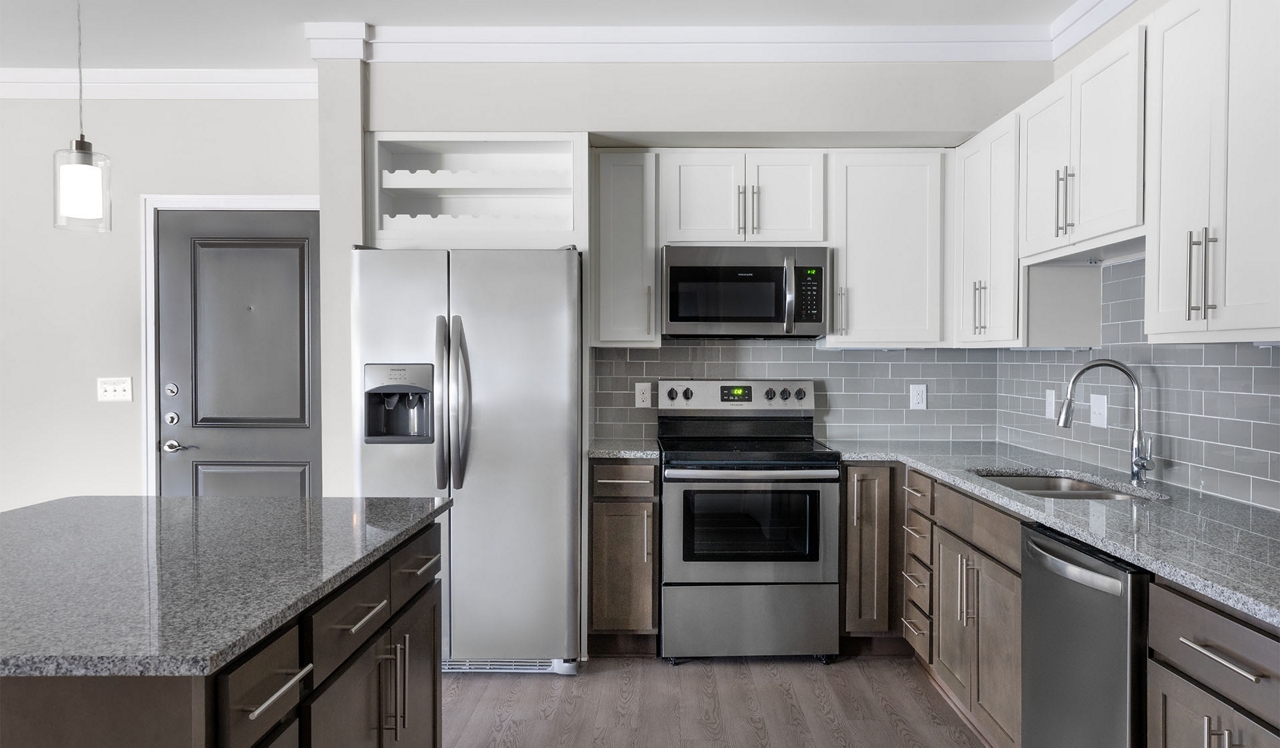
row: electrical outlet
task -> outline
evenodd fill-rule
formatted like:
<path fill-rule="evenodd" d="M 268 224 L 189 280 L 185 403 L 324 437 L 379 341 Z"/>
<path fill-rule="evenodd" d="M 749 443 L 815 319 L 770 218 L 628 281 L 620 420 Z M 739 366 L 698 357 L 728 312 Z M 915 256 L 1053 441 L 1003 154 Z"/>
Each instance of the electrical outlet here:
<path fill-rule="evenodd" d="M 910 409 L 927 409 L 927 385 L 923 384 L 914 384 L 909 386 L 910 396 Z"/>
<path fill-rule="evenodd" d="M 117 377 L 113 378 L 97 378 L 97 401 L 102 402 L 132 402 L 132 394 L 131 377 Z"/>
<path fill-rule="evenodd" d="M 1045 389 L 1045 417 L 1049 419 L 1056 419 L 1057 416 L 1055 398 L 1056 400 L 1056 391 L 1053 389 Z"/>
<path fill-rule="evenodd" d="M 635 407 L 640 408 L 647 408 L 652 407 L 652 385 L 648 382 L 639 382 L 635 384 Z"/>
<path fill-rule="evenodd" d="M 1091 425 L 1105 428 L 1107 425 L 1107 396 L 1099 394 L 1092 394 L 1090 402 L 1090 421 Z"/>

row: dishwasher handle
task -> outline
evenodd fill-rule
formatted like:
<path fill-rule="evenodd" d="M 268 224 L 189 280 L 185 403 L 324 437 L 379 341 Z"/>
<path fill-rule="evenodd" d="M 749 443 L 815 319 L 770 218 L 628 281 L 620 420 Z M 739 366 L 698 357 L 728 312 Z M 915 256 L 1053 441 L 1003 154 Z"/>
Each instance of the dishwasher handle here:
<path fill-rule="evenodd" d="M 1052 554 L 1031 539 L 1023 540 L 1031 556 L 1045 568 L 1051 572 L 1077 583 L 1114 596 L 1122 596 L 1124 592 L 1124 583 L 1120 580 L 1077 565 Z"/>

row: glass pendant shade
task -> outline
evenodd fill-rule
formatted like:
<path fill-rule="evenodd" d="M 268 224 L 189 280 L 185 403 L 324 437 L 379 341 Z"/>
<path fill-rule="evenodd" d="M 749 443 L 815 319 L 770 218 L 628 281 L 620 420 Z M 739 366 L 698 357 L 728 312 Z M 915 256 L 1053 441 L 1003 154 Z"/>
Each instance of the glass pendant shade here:
<path fill-rule="evenodd" d="M 55 172 L 54 191 L 55 227 L 70 230 L 93 232 L 106 232 L 111 230 L 110 179 L 110 160 L 105 154 L 93 152 L 91 143 L 82 139 L 73 141 L 69 149 L 56 151 L 54 155 Z"/>

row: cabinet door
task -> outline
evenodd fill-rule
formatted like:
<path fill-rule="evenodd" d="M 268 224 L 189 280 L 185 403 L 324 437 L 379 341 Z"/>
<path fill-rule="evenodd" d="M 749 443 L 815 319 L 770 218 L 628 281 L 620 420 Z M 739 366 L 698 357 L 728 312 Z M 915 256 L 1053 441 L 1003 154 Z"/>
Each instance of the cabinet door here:
<path fill-rule="evenodd" d="M 1017 339 L 1019 264 L 1017 226 L 1017 149 L 1018 127 L 1017 114 L 1011 114 L 957 149 L 957 162 L 959 207 L 958 250 L 960 254 L 960 286 L 957 296 L 958 303 L 957 336 L 963 342 L 1011 342 Z"/>
<path fill-rule="evenodd" d="M 1210 245 L 1209 301 L 1218 308 L 1207 313 L 1209 330 L 1239 330 L 1280 326 L 1280 252 L 1275 248 L 1280 239 L 1280 141 L 1280 57 L 1275 44 L 1280 35 L 1280 4 L 1272 0 L 1233 0 L 1230 17 L 1230 81 L 1226 223 L 1217 243 Z M 1239 340 L 1255 340 L 1259 338 L 1242 335 Z"/>
<path fill-rule="evenodd" d="M 972 713 L 977 722 L 998 746 L 1018 746 L 1021 738 L 1021 595 L 1020 578 L 984 554 L 974 553 L 968 607 L 976 617 L 976 635 L 972 676 Z"/>
<path fill-rule="evenodd" d="M 656 155 L 651 153 L 606 153 L 599 156 L 598 216 L 600 235 L 594 258 L 597 271 L 596 302 L 598 315 L 596 329 L 598 342 L 607 345 L 624 344 L 629 347 L 657 347 L 660 343 L 657 314 L 656 217 Z"/>
<path fill-rule="evenodd" d="M 824 171 L 825 155 L 821 150 L 750 150 L 746 154 L 747 185 L 749 206 L 747 237 L 749 241 L 823 241 L 825 233 L 825 175 Z"/>
<path fill-rule="evenodd" d="M 826 338 L 829 346 L 899 343 L 938 342 L 941 338 L 941 155 L 936 153 L 860 153 L 842 152 L 832 155 L 833 241 L 838 245 L 836 278 L 843 282 L 838 290 L 834 326 L 842 332 Z"/>
<path fill-rule="evenodd" d="M 393 657 L 389 633 L 385 633 L 375 639 L 373 644 L 356 658 L 349 668 L 334 679 L 314 702 L 304 708 L 309 746 L 313 748 L 378 748 L 384 726 L 390 725 L 393 708 L 388 697 L 391 693 L 393 668 L 389 666 Z"/>
<path fill-rule="evenodd" d="M 657 632 L 654 610 L 655 578 L 654 545 L 657 504 L 652 502 L 593 502 L 591 506 L 591 632 L 600 632 L 652 634 Z"/>
<path fill-rule="evenodd" d="M 430 748 L 441 745 L 441 653 L 440 649 L 441 613 L 441 585 L 436 581 L 391 628 L 391 644 L 400 661 L 399 684 L 391 692 L 400 701 L 390 710 L 400 723 L 399 743 L 414 748 Z"/>
<path fill-rule="evenodd" d="M 1026 256 L 1066 245 L 1069 241 L 1070 222 L 1063 216 L 1065 176 L 1071 157 L 1071 80 L 1065 76 L 1031 99 L 1019 108 L 1020 118 L 1020 256 Z"/>
<path fill-rule="evenodd" d="M 1072 176 L 1067 185 L 1067 215 L 1074 226 L 1068 235 L 1073 243 L 1142 224 L 1145 29 L 1139 25 L 1096 53 L 1071 73 L 1072 128 Z"/>
<path fill-rule="evenodd" d="M 745 240 L 747 231 L 747 199 L 744 173 L 745 161 L 743 152 L 730 150 L 677 150 L 662 152 L 659 163 L 661 243 L 692 241 L 737 242 Z"/>
<path fill-rule="evenodd" d="M 1151 16 L 1147 32 L 1148 43 L 1146 141 L 1148 152 L 1146 163 L 1146 291 L 1145 330 L 1150 334 L 1203 330 L 1206 326 L 1202 313 L 1204 252 L 1202 243 L 1204 228 L 1217 233 L 1225 205 L 1225 146 L 1227 70 L 1227 3 L 1216 0 L 1173 0 Z"/>
<path fill-rule="evenodd" d="M 1221 730 L 1223 719 L 1232 711 L 1225 703 L 1152 660 L 1147 660 L 1148 716 L 1147 722 L 1148 748 L 1204 748 L 1215 743 L 1219 738 L 1205 733 Z M 1251 747 L 1266 744 L 1245 743 Z M 1241 744 L 1233 741 L 1233 748 Z"/>
<path fill-rule="evenodd" d="M 969 575 L 969 550 L 962 542 L 946 531 L 935 527 L 934 552 L 935 563 L 934 590 L 934 660 L 935 672 L 964 706 L 970 704 L 971 669 L 973 664 L 973 638 L 970 628 L 973 624 L 963 598 L 967 591 L 967 579 Z"/>
<path fill-rule="evenodd" d="M 845 536 L 846 570 L 845 599 L 845 631 L 849 633 L 884 632 L 889 628 L 889 579 L 890 507 L 890 468 L 849 467 L 847 477 Z"/>

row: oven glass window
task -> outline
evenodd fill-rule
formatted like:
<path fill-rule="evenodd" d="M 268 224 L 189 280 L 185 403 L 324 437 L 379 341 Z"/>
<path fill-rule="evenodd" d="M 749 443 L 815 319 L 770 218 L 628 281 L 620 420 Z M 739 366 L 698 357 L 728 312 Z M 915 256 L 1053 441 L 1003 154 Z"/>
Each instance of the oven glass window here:
<path fill-rule="evenodd" d="M 785 316 L 784 275 L 782 267 L 691 267 L 677 266 L 669 269 L 669 301 L 672 322 L 783 322 Z"/>
<path fill-rule="evenodd" d="M 688 561 L 722 561 L 801 562 L 818 560 L 819 514 L 818 491 L 685 490 L 684 497 L 683 560 Z"/>

